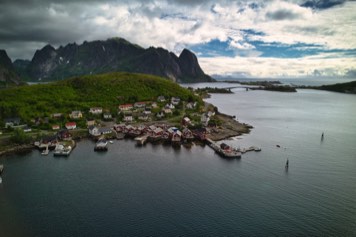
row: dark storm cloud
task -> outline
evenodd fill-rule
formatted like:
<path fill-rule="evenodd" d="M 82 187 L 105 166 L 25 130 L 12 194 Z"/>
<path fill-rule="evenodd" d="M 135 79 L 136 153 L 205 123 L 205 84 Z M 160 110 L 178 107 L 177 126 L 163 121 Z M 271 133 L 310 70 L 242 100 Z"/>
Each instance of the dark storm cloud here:
<path fill-rule="evenodd" d="M 286 9 L 282 9 L 275 11 L 271 12 L 267 12 L 266 15 L 267 18 L 273 20 L 292 20 L 296 19 L 300 17 L 299 14 L 298 14 Z"/>
<path fill-rule="evenodd" d="M 57 46 L 71 42 L 83 40 L 92 29 L 92 25 L 85 21 L 89 14 L 95 15 L 92 9 L 88 8 L 88 4 L 80 4 L 81 0 L 65 4 L 56 4 L 56 2 L 66 2 L 64 1 L 43 1 L 39 0 L 21 1 L 15 1 L 2 0 L 0 4 L 0 47 L 5 49 L 13 60 L 19 57 L 30 59 L 36 49 L 41 48 L 46 44 L 50 44 Z M 96 1 L 84 1 L 91 4 L 91 8 Z"/>
<path fill-rule="evenodd" d="M 300 5 L 303 7 L 306 7 L 315 9 L 319 9 L 321 10 L 330 8 L 335 6 L 340 5 L 346 2 L 348 0 L 310 0 Z"/>

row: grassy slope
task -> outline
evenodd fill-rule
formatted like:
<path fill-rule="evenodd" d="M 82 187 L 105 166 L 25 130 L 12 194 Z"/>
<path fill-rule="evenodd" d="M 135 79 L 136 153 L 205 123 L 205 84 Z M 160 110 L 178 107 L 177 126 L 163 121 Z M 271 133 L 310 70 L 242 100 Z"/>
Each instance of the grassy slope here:
<path fill-rule="evenodd" d="M 123 73 L 110 73 L 106 74 L 76 77 L 62 81 L 46 84 L 27 86 L 2 90 L 0 96 L 0 120 L 12 116 L 20 116 L 24 121 L 37 117 L 41 117 L 48 116 L 52 113 L 68 113 L 73 110 L 80 110 L 87 112 L 90 107 L 97 106 L 103 107 L 111 110 L 115 114 L 118 104 L 137 101 L 155 100 L 158 95 L 171 96 L 178 96 L 185 100 L 194 97 L 190 91 L 168 80 L 154 76 L 141 74 Z"/>
<path fill-rule="evenodd" d="M 356 92 L 356 81 L 351 81 L 353 82 L 341 83 L 330 85 L 324 85 L 317 88 L 318 89 L 326 90 L 331 91 L 347 93 L 351 93 L 355 94 Z"/>

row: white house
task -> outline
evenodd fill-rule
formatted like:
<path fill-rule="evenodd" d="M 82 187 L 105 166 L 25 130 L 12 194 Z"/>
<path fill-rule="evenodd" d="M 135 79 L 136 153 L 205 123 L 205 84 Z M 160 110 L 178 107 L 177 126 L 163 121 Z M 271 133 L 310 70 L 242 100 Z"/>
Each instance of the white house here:
<path fill-rule="evenodd" d="M 144 108 L 146 106 L 146 102 L 135 102 L 134 105 L 135 108 Z"/>
<path fill-rule="evenodd" d="M 126 122 L 132 122 L 133 121 L 133 117 L 132 114 L 128 114 L 124 115 L 123 121 L 124 120 Z"/>
<path fill-rule="evenodd" d="M 166 108 L 162 111 L 166 114 L 172 114 L 172 110 L 168 108 Z"/>
<path fill-rule="evenodd" d="M 175 107 L 171 102 L 170 104 L 166 104 L 165 107 L 167 109 L 175 109 Z"/>
<path fill-rule="evenodd" d="M 100 136 L 101 135 L 99 131 L 99 128 L 95 126 L 90 126 L 88 129 L 90 135 L 95 136 Z"/>
<path fill-rule="evenodd" d="M 121 104 L 123 105 L 119 105 L 119 110 L 122 111 L 128 111 L 133 109 L 133 105 L 131 104 Z"/>
<path fill-rule="evenodd" d="M 157 108 L 158 106 L 156 102 L 154 102 L 151 104 L 152 108 Z"/>
<path fill-rule="evenodd" d="M 69 113 L 69 117 L 72 119 L 79 119 L 83 117 L 81 116 L 83 116 L 81 111 L 72 111 L 70 115 Z"/>
<path fill-rule="evenodd" d="M 104 119 L 112 119 L 112 114 L 110 113 L 104 113 L 103 115 Z"/>
<path fill-rule="evenodd" d="M 171 103 L 174 105 L 178 105 L 180 102 L 180 98 L 178 97 L 172 97 L 171 99 Z"/>
<path fill-rule="evenodd" d="M 205 126 L 207 126 L 210 120 L 210 117 L 205 113 L 204 112 L 201 116 L 201 123 Z"/>
<path fill-rule="evenodd" d="M 113 132 L 111 128 L 107 128 L 103 127 L 105 128 L 99 128 L 99 133 L 102 135 L 109 134 Z"/>
<path fill-rule="evenodd" d="M 29 127 L 27 126 L 23 128 L 23 131 L 26 132 L 30 132 L 33 130 Z"/>
<path fill-rule="evenodd" d="M 89 113 L 96 115 L 98 115 L 103 113 L 103 109 L 100 107 L 92 107 L 91 109 L 90 107 Z"/>
<path fill-rule="evenodd" d="M 159 119 L 164 117 L 165 116 L 164 111 L 161 111 L 157 113 L 156 117 L 159 118 Z"/>
<path fill-rule="evenodd" d="M 190 102 L 186 104 L 186 109 L 194 109 L 196 107 L 197 103 L 197 102 L 192 103 L 194 102 Z"/>
<path fill-rule="evenodd" d="M 165 102 L 166 100 L 164 96 L 159 96 L 157 99 L 158 102 Z"/>
<path fill-rule="evenodd" d="M 142 121 L 147 121 L 149 118 L 147 114 L 143 113 L 139 115 L 138 119 Z"/>
<path fill-rule="evenodd" d="M 5 120 L 5 128 L 11 127 L 15 126 L 20 125 L 20 120 L 21 122 L 20 118 L 8 118 L 6 119 Z"/>
<path fill-rule="evenodd" d="M 76 128 L 76 123 L 74 122 L 69 122 L 65 124 L 65 126 L 68 130 L 72 130 Z"/>

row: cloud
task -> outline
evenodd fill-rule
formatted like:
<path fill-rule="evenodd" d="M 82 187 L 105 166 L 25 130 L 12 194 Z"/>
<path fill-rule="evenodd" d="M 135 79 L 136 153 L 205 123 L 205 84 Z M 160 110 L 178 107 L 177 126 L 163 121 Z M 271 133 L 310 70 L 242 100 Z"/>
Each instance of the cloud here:
<path fill-rule="evenodd" d="M 340 5 L 346 2 L 346 0 L 310 0 L 302 4 L 301 5 L 301 6 L 316 9 L 326 9 L 331 8 L 335 6 Z"/>
<path fill-rule="evenodd" d="M 250 75 L 254 77 L 259 77 L 263 78 L 270 77 L 278 77 L 315 76 L 317 72 L 321 76 L 345 76 L 348 72 L 351 76 L 356 67 L 356 59 L 349 57 L 336 58 L 331 56 L 329 53 L 312 56 L 309 56 L 301 58 L 283 58 L 239 57 L 217 57 L 213 58 L 201 57 L 199 60 L 201 66 L 208 74 L 229 75 L 233 75 L 237 73 L 241 74 Z"/>
<path fill-rule="evenodd" d="M 285 60 L 296 55 L 279 53 L 269 54 L 266 50 L 278 50 L 278 45 L 286 48 L 301 45 L 299 51 L 307 53 L 301 53 L 297 55 L 305 60 L 306 54 L 310 54 L 331 51 L 339 52 L 328 56 L 333 57 L 334 61 L 327 61 L 331 68 L 342 68 L 335 71 L 340 72 L 347 72 L 339 63 L 345 58 L 355 56 L 356 42 L 355 22 L 356 2 L 336 0 L 329 1 L 281 0 L 255 0 L 237 1 L 223 0 L 218 2 L 206 0 L 191 1 L 187 0 L 108 0 L 104 1 L 94 0 L 66 0 L 62 1 L 46 0 L 1 0 L 0 5 L 0 48 L 5 48 L 12 59 L 21 58 L 31 59 L 36 49 L 40 48 L 49 43 L 56 47 L 73 42 L 81 43 L 85 40 L 95 40 L 118 36 L 145 47 L 153 46 L 165 48 L 179 54 L 184 47 L 193 48 L 196 53 L 202 57 L 209 55 L 210 58 L 202 58 L 206 66 L 205 70 L 215 73 L 226 71 L 222 61 L 229 63 L 238 61 L 242 65 L 248 66 L 244 72 L 253 74 L 255 70 L 260 76 L 269 73 L 282 74 L 284 69 L 289 75 L 292 71 L 299 75 L 303 71 L 310 74 L 314 69 L 321 70 L 325 68 L 315 64 L 313 69 L 295 60 L 295 65 L 301 67 L 292 70 L 283 66 Z M 272 70 L 262 71 L 254 68 L 248 71 L 250 63 L 261 63 Z M 257 47 L 256 42 L 267 45 L 276 45 L 276 47 Z M 227 48 L 213 42 L 228 42 Z M 275 66 L 271 65 L 264 59 L 266 55 Z M 349 50 L 352 54 L 346 57 L 343 52 Z M 311 50 L 315 46 L 319 50 Z M 322 63 L 325 58 L 317 62 Z M 220 65 L 219 69 L 213 65 Z M 349 65 L 349 69 L 355 68 Z M 235 71 L 231 68 L 227 71 Z"/>

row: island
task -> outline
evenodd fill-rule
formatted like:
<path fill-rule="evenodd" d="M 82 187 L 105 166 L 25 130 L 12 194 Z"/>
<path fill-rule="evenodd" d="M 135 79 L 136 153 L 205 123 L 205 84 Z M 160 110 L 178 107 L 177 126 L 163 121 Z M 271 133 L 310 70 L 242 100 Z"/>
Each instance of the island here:
<path fill-rule="evenodd" d="M 114 73 L 80 76 L 52 83 L 19 87 L 2 90 L 0 97 L 0 126 L 2 127 L 0 137 L 0 155 L 23 150 L 37 148 L 44 151 L 44 155 L 49 154 L 45 150 L 54 149 L 70 150 L 67 147 L 74 148 L 75 144 L 67 141 L 90 137 L 95 140 L 106 139 L 120 139 L 127 137 L 138 138 L 144 136 L 149 140 L 155 140 L 168 141 L 173 144 L 188 144 L 194 141 L 203 143 L 205 139 L 220 140 L 250 132 L 251 126 L 240 123 L 232 116 L 221 114 L 216 107 L 205 103 L 197 91 L 185 88 L 176 83 L 156 76 L 124 72 L 122 73 Z M 136 140 L 147 140 L 142 138 Z"/>
<path fill-rule="evenodd" d="M 305 89 L 313 89 L 330 91 L 344 93 L 352 94 L 356 94 L 356 81 L 352 81 L 350 82 L 333 84 L 329 85 L 315 86 L 299 86 L 296 88 Z"/>

